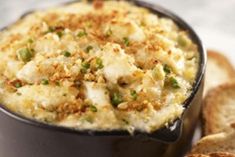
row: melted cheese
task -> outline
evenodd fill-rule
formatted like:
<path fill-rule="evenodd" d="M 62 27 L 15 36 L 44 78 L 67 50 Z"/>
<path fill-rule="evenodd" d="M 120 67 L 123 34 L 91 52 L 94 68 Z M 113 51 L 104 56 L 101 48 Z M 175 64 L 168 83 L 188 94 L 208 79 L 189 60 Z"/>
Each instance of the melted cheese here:
<path fill-rule="evenodd" d="M 36 12 L 27 16 L 0 33 L 0 103 L 5 105 L 15 112 L 40 121 L 78 129 L 103 130 L 127 130 L 131 132 L 138 130 L 145 132 L 152 132 L 170 123 L 182 115 L 183 109 L 182 104 L 191 93 L 198 66 L 198 52 L 197 47 L 191 40 L 186 31 L 182 30 L 170 19 L 159 17 L 148 10 L 123 1 L 106 1 L 101 4 L 93 4 L 81 2 Z"/>
<path fill-rule="evenodd" d="M 102 53 L 102 58 L 104 66 L 104 74 L 108 80 L 109 81 L 112 83 L 117 83 L 117 79 L 123 76 L 129 76 L 133 74 L 137 69 L 135 65 L 134 64 L 134 59 L 128 55 L 121 49 L 119 45 L 115 44 L 107 44 L 104 48 L 103 52 Z"/>
<path fill-rule="evenodd" d="M 110 104 L 109 96 L 107 95 L 108 93 L 106 88 L 105 90 L 105 85 L 93 83 L 94 82 L 85 82 L 84 85 L 85 83 L 86 90 L 86 94 L 87 98 L 91 100 L 93 104 L 96 104 L 100 106 L 106 106 Z"/>

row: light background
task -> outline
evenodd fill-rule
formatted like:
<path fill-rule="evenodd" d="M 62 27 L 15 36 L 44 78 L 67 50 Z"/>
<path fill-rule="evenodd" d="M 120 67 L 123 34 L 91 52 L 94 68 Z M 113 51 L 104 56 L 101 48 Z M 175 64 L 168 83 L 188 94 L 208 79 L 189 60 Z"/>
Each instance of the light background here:
<path fill-rule="evenodd" d="M 145 0 L 149 2 L 155 3 L 171 10 L 180 16 L 188 22 L 196 31 L 202 39 L 204 43 L 206 48 L 218 50 L 225 54 L 231 61 L 235 66 L 235 0 Z M 36 8 L 44 8 L 65 2 L 72 1 L 70 0 L 0 0 L 0 28 L 4 27 L 18 19 L 23 13 Z"/>

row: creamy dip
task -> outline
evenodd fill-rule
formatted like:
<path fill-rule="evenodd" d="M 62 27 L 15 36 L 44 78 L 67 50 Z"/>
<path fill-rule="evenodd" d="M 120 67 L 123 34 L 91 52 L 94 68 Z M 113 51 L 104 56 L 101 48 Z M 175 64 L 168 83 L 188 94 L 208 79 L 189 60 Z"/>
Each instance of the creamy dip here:
<path fill-rule="evenodd" d="M 199 60 L 197 47 L 189 37 L 187 31 L 181 30 L 171 19 L 160 17 L 145 9 L 124 1 L 109 1 L 99 2 L 92 3 L 80 2 L 64 6 L 36 12 L 30 14 L 0 33 L 0 103 L 15 112 L 39 121 L 60 126 L 72 127 L 81 130 L 85 129 L 96 130 L 121 130 L 151 132 L 170 123 L 182 115 L 184 109 L 182 104 L 191 93 L 198 67 Z"/>

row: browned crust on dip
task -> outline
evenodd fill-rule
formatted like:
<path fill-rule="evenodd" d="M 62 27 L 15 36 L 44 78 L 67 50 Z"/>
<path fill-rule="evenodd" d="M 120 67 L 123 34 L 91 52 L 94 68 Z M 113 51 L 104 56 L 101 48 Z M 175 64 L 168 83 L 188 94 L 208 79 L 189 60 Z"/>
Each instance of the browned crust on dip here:
<path fill-rule="evenodd" d="M 127 130 L 131 132 L 138 130 L 145 132 L 152 132 L 161 127 L 166 126 L 180 116 L 184 110 L 183 103 L 191 93 L 198 69 L 199 56 L 197 46 L 190 38 L 187 31 L 181 29 L 170 19 L 159 17 L 148 10 L 123 1 L 97 1 L 93 4 L 81 2 L 37 12 L 30 14 L 0 34 L 0 103 L 5 105 L 14 111 L 29 117 L 48 123 L 81 129 L 100 130 Z"/>

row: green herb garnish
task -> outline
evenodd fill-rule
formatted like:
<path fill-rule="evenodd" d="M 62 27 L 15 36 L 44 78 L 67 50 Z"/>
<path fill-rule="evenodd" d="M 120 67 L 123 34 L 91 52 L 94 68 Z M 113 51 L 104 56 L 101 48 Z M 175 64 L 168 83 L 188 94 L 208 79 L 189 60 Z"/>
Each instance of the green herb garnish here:
<path fill-rule="evenodd" d="M 61 31 L 60 31 L 56 33 L 59 38 L 61 38 L 62 37 L 64 33 Z"/>
<path fill-rule="evenodd" d="M 92 51 L 93 47 L 92 46 L 88 46 L 86 49 L 86 53 L 89 53 L 91 49 Z"/>
<path fill-rule="evenodd" d="M 44 33 L 51 33 L 55 31 L 57 29 L 53 28 L 55 27 L 49 26 L 47 31 Z"/>
<path fill-rule="evenodd" d="M 19 82 L 17 82 L 13 85 L 17 88 L 23 87 L 21 86 L 23 85 Z"/>
<path fill-rule="evenodd" d="M 109 30 L 105 33 L 105 37 L 110 37 L 112 34 L 112 30 L 111 29 L 107 29 Z"/>
<path fill-rule="evenodd" d="M 96 68 L 98 69 L 102 69 L 104 66 L 102 61 L 101 58 L 96 58 Z"/>
<path fill-rule="evenodd" d="M 56 86 L 60 86 L 60 82 L 58 81 L 55 82 Z"/>
<path fill-rule="evenodd" d="M 171 73 L 171 69 L 170 68 L 166 63 L 163 68 L 164 72 L 167 74 Z"/>
<path fill-rule="evenodd" d="M 19 50 L 18 54 L 20 59 L 24 62 L 29 62 L 33 56 L 31 52 L 28 48 L 21 48 L 23 49 Z"/>
<path fill-rule="evenodd" d="M 177 89 L 180 88 L 180 87 L 177 80 L 175 78 L 171 77 L 170 80 L 173 88 Z"/>
<path fill-rule="evenodd" d="M 131 90 L 130 93 L 132 97 L 133 100 L 136 100 L 138 95 L 136 91 L 135 90 Z"/>
<path fill-rule="evenodd" d="M 16 94 L 19 96 L 23 95 L 22 94 L 18 92 Z"/>
<path fill-rule="evenodd" d="M 180 87 L 178 81 L 177 82 L 176 78 L 172 77 L 168 78 L 167 78 L 165 82 L 166 85 L 171 87 L 175 89 L 181 88 Z"/>
<path fill-rule="evenodd" d="M 82 65 L 83 68 L 89 69 L 90 68 L 90 64 L 87 62 L 83 62 Z"/>
<path fill-rule="evenodd" d="M 42 79 L 41 82 L 41 84 L 46 85 L 50 84 L 48 83 L 50 82 L 46 79 Z"/>
<path fill-rule="evenodd" d="M 34 42 L 33 39 L 29 38 L 31 39 L 28 39 L 28 42 L 31 44 Z"/>
<path fill-rule="evenodd" d="M 82 31 L 78 33 L 77 36 L 78 38 L 79 36 L 79 38 L 87 35 L 86 31 Z"/>
<path fill-rule="evenodd" d="M 66 57 L 70 57 L 71 55 L 71 53 L 67 51 L 63 51 L 62 54 Z"/>
<path fill-rule="evenodd" d="M 114 107 L 117 107 L 120 103 L 124 102 L 123 101 L 122 97 L 120 93 L 115 92 L 115 94 L 114 92 L 112 96 L 111 97 L 111 102 Z"/>
<path fill-rule="evenodd" d="M 96 107 L 97 106 L 91 105 L 89 107 L 92 112 L 97 112 L 98 111 Z"/>
<path fill-rule="evenodd" d="M 89 116 L 88 116 L 84 118 L 84 120 L 90 123 L 93 123 L 93 118 Z"/>
<path fill-rule="evenodd" d="M 90 64 L 87 62 L 82 62 L 81 67 L 82 65 L 81 71 L 82 73 L 86 73 L 89 68 L 90 68 Z"/>
<path fill-rule="evenodd" d="M 129 40 L 126 36 L 125 38 L 124 36 L 123 41 L 126 46 L 129 46 L 130 44 Z"/>

